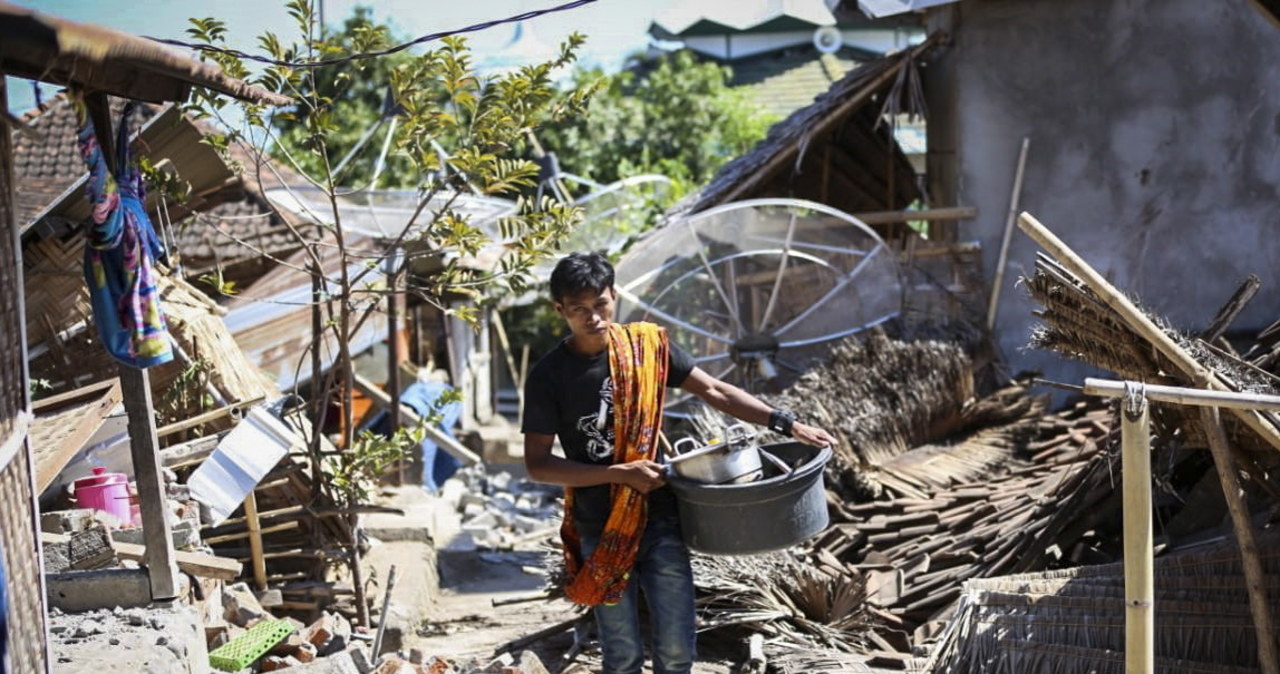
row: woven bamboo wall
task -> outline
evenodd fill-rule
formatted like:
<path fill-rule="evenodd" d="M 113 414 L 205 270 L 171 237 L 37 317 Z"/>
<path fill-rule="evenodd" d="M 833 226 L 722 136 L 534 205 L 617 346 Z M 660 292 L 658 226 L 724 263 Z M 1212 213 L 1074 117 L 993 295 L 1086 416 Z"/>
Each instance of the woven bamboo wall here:
<path fill-rule="evenodd" d="M 50 238 L 29 243 L 24 247 L 23 260 L 27 314 L 27 341 L 32 347 L 44 343 L 52 334 L 70 327 L 90 314 L 88 294 L 83 275 L 84 235 L 82 228 L 64 238 Z"/>
<path fill-rule="evenodd" d="M 41 567 L 36 549 L 34 512 L 30 482 L 31 467 L 27 452 L 19 451 L 14 458 L 0 473 L 0 543 L 3 547 L 9 608 L 9 656 L 11 660 L 11 671 L 15 674 L 32 674 L 46 671 L 46 654 L 44 600 L 40 575 Z"/>
<path fill-rule="evenodd" d="M 47 671 L 44 600 L 40 576 L 41 568 L 35 540 L 36 521 L 31 490 L 31 471 L 23 437 L 23 444 L 7 465 L 0 466 L 0 537 L 7 575 L 10 659 L 13 673 L 30 674 Z M 0 448 L 19 434 L 25 437 L 26 429 L 17 421 L 27 407 L 27 384 L 22 337 L 22 284 L 14 225 L 11 135 L 5 128 L 0 133 L 0 337 Z M 7 98 L 0 78 L 0 105 L 5 104 Z"/>

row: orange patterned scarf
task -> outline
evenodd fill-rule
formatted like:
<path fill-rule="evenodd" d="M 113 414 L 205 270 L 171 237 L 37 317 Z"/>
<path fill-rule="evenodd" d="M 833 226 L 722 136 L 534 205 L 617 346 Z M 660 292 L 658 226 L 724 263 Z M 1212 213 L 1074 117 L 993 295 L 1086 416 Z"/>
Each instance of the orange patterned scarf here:
<path fill-rule="evenodd" d="M 615 423 L 615 464 L 644 459 L 655 460 L 665 398 L 668 363 L 668 337 L 665 330 L 650 322 L 609 325 L 608 346 L 613 392 Z M 648 496 L 625 485 L 613 484 L 611 491 L 611 510 L 597 547 L 589 558 L 582 560 L 580 544 L 572 519 L 573 489 L 566 489 L 565 515 L 561 533 L 569 582 L 566 588 L 566 597 L 579 605 L 616 604 L 626 588 L 647 520 Z"/>

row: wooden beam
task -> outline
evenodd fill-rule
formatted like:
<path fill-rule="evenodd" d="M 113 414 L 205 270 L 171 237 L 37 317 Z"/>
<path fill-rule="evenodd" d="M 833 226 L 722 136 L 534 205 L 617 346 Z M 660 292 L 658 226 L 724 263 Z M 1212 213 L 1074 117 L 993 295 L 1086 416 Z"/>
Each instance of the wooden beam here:
<path fill-rule="evenodd" d="M 233 580 L 239 576 L 243 568 L 241 564 L 233 559 L 201 553 L 179 551 L 176 555 L 176 565 L 182 572 L 201 577 L 223 580 Z M 112 541 L 112 547 L 120 558 L 135 561 L 146 561 L 146 548 L 142 545 Z M 41 532 L 41 539 L 44 544 L 70 543 L 69 535 L 45 532 Z"/>
<path fill-rule="evenodd" d="M 930 209 L 918 211 L 880 211 L 851 214 L 865 224 L 871 225 L 900 223 L 919 220 L 928 221 L 961 220 L 974 219 L 977 215 L 977 208 L 969 206 L 959 206 Z"/>
<path fill-rule="evenodd" d="M 1196 385 L 1220 391 L 1232 391 L 1220 379 L 1218 375 L 1204 367 L 1174 341 L 1124 295 L 1107 281 L 1046 227 L 1028 213 L 1024 212 L 1019 216 L 1019 227 L 1047 251 L 1065 268 L 1081 279 L 1108 306 L 1115 311 L 1122 322 L 1146 340 Z M 1280 432 L 1256 410 L 1232 409 L 1232 413 L 1275 449 L 1280 450 Z"/>
<path fill-rule="evenodd" d="M 400 408 L 401 419 L 412 426 L 420 426 L 429 437 L 439 445 L 441 449 L 463 462 L 464 465 L 473 465 L 483 463 L 482 458 L 439 429 L 433 424 L 425 423 L 419 415 L 407 406 L 402 404 Z M 385 409 L 390 409 L 391 399 L 390 395 L 368 380 L 357 374 L 352 376 L 354 385 L 376 405 Z"/>
<path fill-rule="evenodd" d="M 120 365 L 118 369 L 128 421 L 132 460 L 140 505 L 146 550 L 145 563 L 148 569 L 153 601 L 175 599 L 179 594 L 176 563 L 169 519 L 169 508 L 160 467 L 158 445 L 149 378 L 147 370 Z"/>
<path fill-rule="evenodd" d="M 1261 563 L 1251 524 L 1249 513 L 1238 478 L 1237 471 L 1221 422 L 1218 407 L 1205 407 L 1201 412 L 1202 425 L 1212 451 L 1223 494 L 1228 508 L 1240 552 L 1257 642 L 1259 670 L 1265 674 L 1280 674 L 1280 658 L 1277 654 L 1276 635 L 1267 588 L 1267 576 Z"/>
<path fill-rule="evenodd" d="M 1275 27 L 1280 29 L 1280 0 L 1249 0 L 1250 4 L 1259 12 Z"/>

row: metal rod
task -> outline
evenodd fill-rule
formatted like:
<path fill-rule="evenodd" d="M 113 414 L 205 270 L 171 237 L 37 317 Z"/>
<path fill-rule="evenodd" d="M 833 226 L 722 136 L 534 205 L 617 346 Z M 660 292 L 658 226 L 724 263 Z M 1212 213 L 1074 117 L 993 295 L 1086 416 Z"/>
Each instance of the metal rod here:
<path fill-rule="evenodd" d="M 1122 444 L 1123 562 L 1125 578 L 1125 674 L 1151 674 L 1154 670 L 1154 576 L 1149 429 L 1149 406 L 1139 387 L 1130 384 L 1124 398 L 1121 414 Z"/>
<path fill-rule="evenodd" d="M 1211 407 L 1280 411 L 1280 396 L 1261 394 L 1246 393 L 1146 384 L 1144 386 L 1146 399 L 1162 402 Z M 1091 378 L 1085 378 L 1084 394 L 1102 397 L 1124 397 L 1126 382 Z"/>
<path fill-rule="evenodd" d="M 783 252 L 780 258 L 778 271 L 762 318 L 756 332 L 764 333 L 772 316 L 780 288 L 787 268 L 797 222 L 797 215 L 793 212 L 790 217 Z"/>
<path fill-rule="evenodd" d="M 396 565 L 390 565 L 388 573 L 387 586 L 384 595 L 379 618 L 379 623 L 372 649 L 372 655 L 376 663 L 380 655 L 384 634 L 389 621 L 388 614 L 388 608 L 391 594 L 395 584 L 396 576 Z"/>

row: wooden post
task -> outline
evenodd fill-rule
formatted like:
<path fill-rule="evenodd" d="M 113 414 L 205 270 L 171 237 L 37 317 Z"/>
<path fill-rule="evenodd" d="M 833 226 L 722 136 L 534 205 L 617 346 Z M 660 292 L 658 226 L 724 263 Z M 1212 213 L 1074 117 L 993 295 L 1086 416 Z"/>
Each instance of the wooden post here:
<path fill-rule="evenodd" d="M 1001 247 L 999 252 L 987 315 L 987 330 L 993 329 L 998 311 L 998 303 L 1001 292 L 1014 223 L 1016 218 L 1029 147 L 1029 137 L 1024 137 L 1022 143 L 1011 194 L 1010 205 L 1004 229 Z"/>
<path fill-rule="evenodd" d="M 1225 433 L 1222 429 L 1219 410 L 1215 407 L 1204 407 L 1201 413 L 1203 427 L 1209 442 L 1241 555 L 1243 569 L 1257 641 L 1259 670 L 1265 674 L 1280 674 L 1280 660 L 1277 655 L 1276 638 L 1267 591 L 1267 581 L 1254 538 L 1248 510 L 1241 493 L 1240 485 Z"/>
<path fill-rule="evenodd" d="M 168 505 L 162 478 L 149 378 L 147 370 L 121 365 L 118 368 L 124 406 L 127 413 L 132 462 L 136 480 L 146 549 L 145 563 L 148 570 L 153 601 L 175 599 L 179 593 L 175 552 L 172 539 Z"/>
<path fill-rule="evenodd" d="M 1125 674 L 1151 674 L 1154 670 L 1154 575 L 1148 403 L 1144 395 L 1131 390 L 1121 402 L 1123 515 L 1125 620 Z"/>
<path fill-rule="evenodd" d="M 248 536 L 252 568 L 255 584 L 258 590 L 262 591 L 266 590 L 266 577 L 265 560 L 263 556 L 263 546 L 261 525 L 257 507 L 255 491 L 250 490 L 244 501 L 244 510 L 246 522 L 248 529 Z"/>
<path fill-rule="evenodd" d="M 1076 275 L 1110 307 L 1126 325 L 1145 339 L 1184 374 L 1198 384 L 1203 382 L 1206 388 L 1222 391 L 1231 391 L 1214 373 L 1205 368 L 1158 327 L 1127 298 L 1108 282 L 1055 235 L 1028 213 L 1024 212 L 1019 216 L 1019 226 L 1069 271 Z M 1233 409 L 1233 413 L 1275 449 L 1280 450 L 1280 432 L 1256 411 Z"/>
<path fill-rule="evenodd" d="M 1243 570 L 1256 632 L 1259 668 L 1265 674 L 1280 674 L 1280 657 L 1277 653 L 1276 633 L 1268 595 L 1266 574 L 1260 560 L 1247 507 L 1243 499 L 1235 465 L 1221 421 L 1218 406 L 1243 406 L 1249 404 L 1270 409 L 1280 408 L 1280 397 L 1274 396 L 1159 386 L 1145 386 L 1144 397 L 1181 404 L 1202 406 L 1202 426 L 1208 440 L 1241 555 Z M 1124 426 L 1124 477 L 1126 594 L 1128 600 L 1128 574 L 1130 549 L 1129 514 L 1134 512 L 1129 500 L 1128 428 Z M 1115 397 L 1122 394 L 1117 391 L 1117 382 L 1086 378 L 1085 389 L 1086 394 Z"/>

